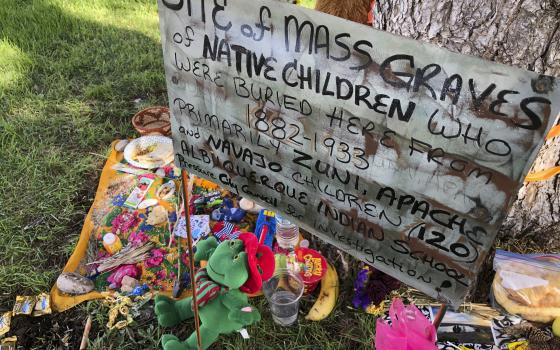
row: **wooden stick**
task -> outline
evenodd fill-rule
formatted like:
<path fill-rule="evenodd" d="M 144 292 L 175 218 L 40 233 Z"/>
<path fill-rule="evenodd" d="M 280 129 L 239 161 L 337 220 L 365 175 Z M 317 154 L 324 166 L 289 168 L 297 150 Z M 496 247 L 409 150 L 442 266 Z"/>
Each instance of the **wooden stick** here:
<path fill-rule="evenodd" d="M 189 192 L 187 186 L 187 173 L 185 169 L 181 169 L 183 191 L 183 195 L 185 210 L 185 216 L 187 236 L 187 245 L 189 257 L 190 269 L 191 284 L 192 292 L 192 301 L 193 307 L 198 349 L 202 350 L 202 344 L 200 330 L 200 322 L 196 294 L 195 274 L 194 257 L 192 241 L 192 237 L 190 223 L 189 196 Z"/>
<path fill-rule="evenodd" d="M 447 309 L 447 305 L 445 304 L 441 304 L 440 308 L 434 319 L 433 324 L 436 330 L 437 331 L 446 313 Z"/>
<path fill-rule="evenodd" d="M 92 324 L 92 319 L 91 315 L 89 315 L 86 322 L 83 333 L 79 350 L 86 350 L 87 348 L 88 339 Z"/>
<path fill-rule="evenodd" d="M 177 262 L 178 266 L 176 279 L 178 280 L 179 286 L 181 283 L 181 277 L 182 279 L 181 272 L 181 238 L 180 236 L 176 236 L 177 251 L 178 255 Z M 180 219 L 181 215 L 180 208 L 178 208 L 177 204 L 175 204 L 176 216 L 177 218 L 175 226 L 178 226 L 179 224 Z M 179 201 L 183 199 L 178 197 Z M 170 246 L 171 244 L 172 238 L 171 240 L 170 238 Z M 192 286 L 193 290 L 194 292 L 194 286 Z M 179 191 L 180 195 L 181 191 Z"/>

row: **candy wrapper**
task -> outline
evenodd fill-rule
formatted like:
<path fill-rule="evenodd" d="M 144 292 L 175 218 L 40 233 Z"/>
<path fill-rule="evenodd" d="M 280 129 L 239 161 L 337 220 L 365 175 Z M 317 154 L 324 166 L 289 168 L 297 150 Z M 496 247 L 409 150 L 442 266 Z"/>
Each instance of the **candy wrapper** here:
<path fill-rule="evenodd" d="M 13 312 L 9 311 L 4 313 L 0 316 L 0 337 L 4 336 L 10 329 L 10 328 L 12 313 Z"/>
<path fill-rule="evenodd" d="M 36 297 L 34 296 L 17 296 L 16 301 L 13 308 L 13 314 L 14 316 L 19 315 L 31 315 L 34 309 L 36 302 Z"/>
<path fill-rule="evenodd" d="M 8 337 L 1 340 L 0 341 L 0 350 L 16 350 L 16 346 L 17 338 L 16 336 L 11 336 L 13 337 Z"/>
<path fill-rule="evenodd" d="M 46 293 L 42 293 L 37 296 L 36 301 L 35 307 L 32 313 L 32 317 L 42 316 L 47 314 L 51 314 L 52 312 L 50 301 L 50 295 Z"/>

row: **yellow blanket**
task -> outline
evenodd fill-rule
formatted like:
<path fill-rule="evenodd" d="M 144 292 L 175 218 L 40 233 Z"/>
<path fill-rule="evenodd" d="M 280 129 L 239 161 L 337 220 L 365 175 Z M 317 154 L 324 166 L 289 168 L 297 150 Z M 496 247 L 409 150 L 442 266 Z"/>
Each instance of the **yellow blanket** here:
<path fill-rule="evenodd" d="M 121 192 L 121 199 L 136 186 L 138 176 L 114 171 L 112 166 L 123 161 L 123 153 L 115 150 L 116 140 L 112 145 L 111 153 L 103 169 L 94 202 L 87 215 L 77 244 L 74 251 L 63 270 L 65 272 L 76 272 L 86 275 L 86 263 L 90 262 L 96 258 L 92 253 L 92 245 L 97 246 L 97 254 L 104 253 L 100 239 L 104 233 L 110 232 L 112 226 L 106 226 L 107 216 L 115 208 L 114 199 Z M 168 248 L 170 234 L 168 224 L 164 223 L 153 227 L 155 233 L 146 231 L 150 240 L 156 243 L 156 250 L 161 250 L 162 254 L 155 258 L 156 264 L 161 261 L 160 266 L 149 267 L 142 263 L 137 264 L 141 273 L 140 282 L 149 284 L 153 291 L 169 295 L 171 292 L 179 256 L 176 244 Z M 55 285 L 50 292 L 52 309 L 59 312 L 67 310 L 84 301 L 101 298 L 114 294 L 114 292 L 98 285 L 96 289 L 105 291 L 93 291 L 86 294 L 73 296 L 61 293 Z M 146 198 L 154 198 L 156 189 L 166 180 L 156 177 L 148 193 Z M 176 206 L 172 203 L 160 201 L 160 205 L 164 206 L 170 214 L 174 214 Z M 140 215 L 140 223 L 145 223 L 146 210 L 129 211 Z M 119 233 L 125 241 L 131 232 L 139 232 L 138 226 L 127 233 Z M 188 271 L 188 265 L 183 264 L 180 268 L 182 272 Z M 184 292 L 182 297 L 190 296 L 190 290 Z M 181 183 L 176 180 L 177 190 Z M 98 278 L 107 278 L 107 274 Z M 161 278 L 162 274 L 167 276 Z M 180 251 L 185 252 L 185 248 Z"/>

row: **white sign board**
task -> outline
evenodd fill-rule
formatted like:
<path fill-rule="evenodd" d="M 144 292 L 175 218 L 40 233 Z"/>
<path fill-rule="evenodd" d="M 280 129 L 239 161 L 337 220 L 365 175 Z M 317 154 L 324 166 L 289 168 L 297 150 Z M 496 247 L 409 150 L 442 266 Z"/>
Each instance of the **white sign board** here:
<path fill-rule="evenodd" d="M 159 0 L 161 33 L 177 165 L 289 216 L 304 228 L 371 265 L 440 300 L 456 304 L 464 298 L 494 240 L 497 230 L 559 110 L 560 87 L 553 78 L 450 52 L 440 48 L 393 35 L 315 11 L 271 1 L 227 0 L 203 1 Z"/>

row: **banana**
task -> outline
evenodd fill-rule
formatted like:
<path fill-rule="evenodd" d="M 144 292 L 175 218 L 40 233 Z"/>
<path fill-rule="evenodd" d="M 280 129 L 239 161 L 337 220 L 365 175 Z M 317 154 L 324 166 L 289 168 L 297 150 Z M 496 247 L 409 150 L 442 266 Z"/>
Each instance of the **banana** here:
<path fill-rule="evenodd" d="M 330 314 L 334 308 L 339 294 L 339 282 L 336 270 L 329 262 L 328 264 L 328 269 L 321 281 L 321 289 L 318 297 L 316 301 L 306 317 L 307 320 L 318 321 L 325 319 Z"/>

